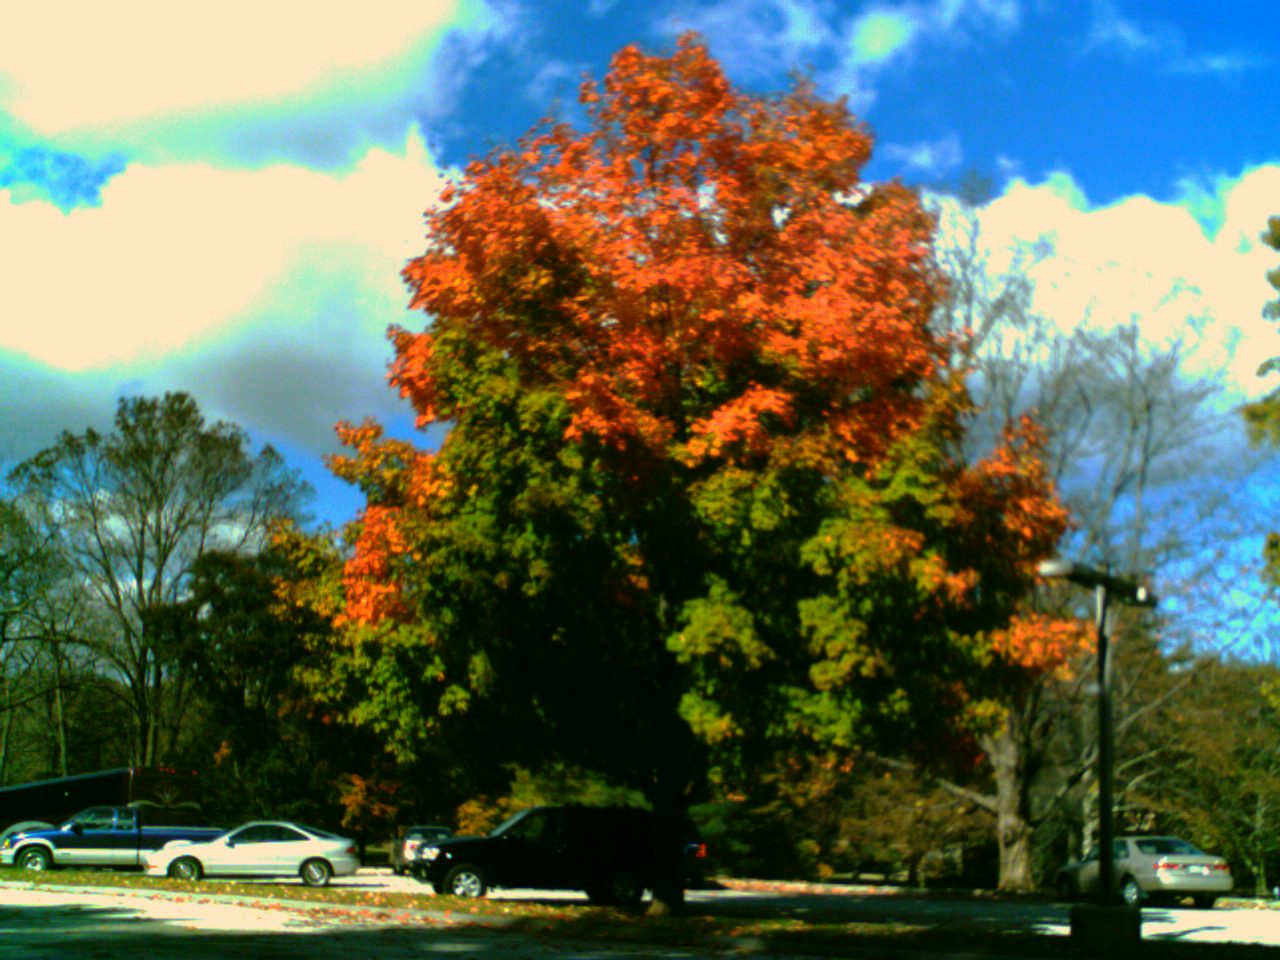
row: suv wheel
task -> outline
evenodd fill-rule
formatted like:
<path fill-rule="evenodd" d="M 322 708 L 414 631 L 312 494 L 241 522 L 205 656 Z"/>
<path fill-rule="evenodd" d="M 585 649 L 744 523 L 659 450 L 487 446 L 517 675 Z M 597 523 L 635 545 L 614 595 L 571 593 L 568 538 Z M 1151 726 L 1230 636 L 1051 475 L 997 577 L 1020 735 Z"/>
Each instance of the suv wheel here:
<path fill-rule="evenodd" d="M 629 906 L 640 902 L 643 896 L 644 887 L 635 877 L 626 875 L 615 875 L 598 884 L 593 885 L 586 890 L 588 898 L 597 905 Z"/>
<path fill-rule="evenodd" d="M 476 898 L 483 897 L 487 891 L 487 884 L 479 868 L 469 864 L 461 864 L 451 869 L 445 877 L 443 888 L 446 893 L 457 897 Z"/>

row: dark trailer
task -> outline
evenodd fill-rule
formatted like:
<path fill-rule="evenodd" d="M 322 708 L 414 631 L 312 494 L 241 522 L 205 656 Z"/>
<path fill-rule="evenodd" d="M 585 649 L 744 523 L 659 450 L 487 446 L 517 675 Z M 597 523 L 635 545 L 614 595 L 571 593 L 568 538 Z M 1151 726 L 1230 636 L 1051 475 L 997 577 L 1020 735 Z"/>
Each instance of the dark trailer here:
<path fill-rule="evenodd" d="M 9 833 L 16 826 L 28 829 L 53 826 L 62 823 L 84 808 L 95 806 L 129 806 L 138 809 L 145 822 L 160 825 L 188 825 L 200 822 L 202 793 L 197 771 L 163 767 L 127 767 L 109 770 L 30 782 L 0 789 L 0 834 Z"/>

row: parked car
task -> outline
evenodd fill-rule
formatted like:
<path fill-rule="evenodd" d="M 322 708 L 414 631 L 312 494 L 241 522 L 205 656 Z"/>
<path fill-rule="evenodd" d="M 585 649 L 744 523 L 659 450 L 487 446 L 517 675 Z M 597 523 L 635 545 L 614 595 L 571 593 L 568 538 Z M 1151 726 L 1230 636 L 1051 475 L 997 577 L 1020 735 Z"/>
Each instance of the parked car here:
<path fill-rule="evenodd" d="M 390 859 L 393 872 L 397 875 L 404 875 L 415 858 L 420 846 L 451 837 L 454 833 L 449 827 L 440 825 L 416 825 L 407 827 L 393 842 Z"/>
<path fill-rule="evenodd" d="M 1221 857 L 1204 853 L 1186 840 L 1166 836 L 1125 836 L 1113 840 L 1113 856 L 1116 890 L 1127 904 L 1136 905 L 1148 899 L 1180 899 L 1191 896 L 1199 907 L 1211 908 L 1220 896 L 1232 890 L 1234 882 L 1228 863 Z M 1099 850 L 1095 847 L 1081 860 L 1066 864 L 1057 875 L 1057 887 L 1060 895 L 1067 899 L 1098 892 L 1099 882 Z"/>
<path fill-rule="evenodd" d="M 141 867 L 144 856 L 176 840 L 207 840 L 220 834 L 223 829 L 215 827 L 152 825 L 146 821 L 141 810 L 127 806 L 100 806 L 83 810 L 58 827 L 23 829 L 10 833 L 0 841 L 0 865 L 40 871 L 60 867 L 92 866 L 136 870 Z"/>
<path fill-rule="evenodd" d="M 520 811 L 484 837 L 453 837 L 421 847 L 411 868 L 416 879 L 431 884 L 435 892 L 467 897 L 481 897 L 491 888 L 582 889 L 594 903 L 627 904 L 638 902 L 646 889 L 651 889 L 661 864 L 661 843 L 678 842 L 685 884 L 700 883 L 707 850 L 690 824 L 674 842 L 650 811 L 627 807 L 543 806 Z"/>
<path fill-rule="evenodd" d="M 145 870 L 150 875 L 197 881 L 205 876 L 299 876 L 308 886 L 324 886 L 331 877 L 353 875 L 359 866 L 356 841 L 294 822 L 260 821 L 246 824 L 203 843 L 176 841 L 145 857 Z"/>

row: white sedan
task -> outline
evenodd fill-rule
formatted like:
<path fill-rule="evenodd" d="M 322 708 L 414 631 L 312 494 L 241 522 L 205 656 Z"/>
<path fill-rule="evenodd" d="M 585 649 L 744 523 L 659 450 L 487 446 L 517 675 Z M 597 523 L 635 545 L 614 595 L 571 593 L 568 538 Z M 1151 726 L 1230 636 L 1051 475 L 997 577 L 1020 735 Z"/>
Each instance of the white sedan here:
<path fill-rule="evenodd" d="M 324 886 L 332 876 L 347 876 L 355 873 L 359 865 L 355 841 L 321 830 L 292 822 L 260 821 L 246 824 L 206 842 L 175 841 L 144 856 L 144 868 L 149 875 L 196 881 L 205 876 L 261 877 L 266 876 L 299 876 L 308 886 Z"/>

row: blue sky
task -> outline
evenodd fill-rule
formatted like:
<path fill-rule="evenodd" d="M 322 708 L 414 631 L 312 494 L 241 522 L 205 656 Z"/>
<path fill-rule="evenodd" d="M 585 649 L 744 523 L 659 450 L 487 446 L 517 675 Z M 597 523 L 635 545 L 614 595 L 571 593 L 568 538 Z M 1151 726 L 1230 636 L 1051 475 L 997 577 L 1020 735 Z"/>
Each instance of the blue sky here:
<path fill-rule="evenodd" d="M 737 85 L 758 92 L 780 90 L 796 70 L 810 74 L 824 94 L 845 96 L 878 138 L 869 178 L 899 177 L 924 187 L 953 183 L 971 169 L 990 177 L 994 193 L 980 215 L 993 247 L 1036 241 L 1047 255 L 1037 264 L 1038 306 L 1064 327 L 1140 320 L 1152 339 L 1183 338 L 1204 375 L 1222 374 L 1238 396 L 1256 396 L 1267 386 L 1252 374 L 1263 358 L 1280 353 L 1280 336 L 1260 316 L 1275 255 L 1256 241 L 1268 215 L 1280 213 L 1280 118 L 1271 81 L 1280 69 L 1280 8 L 1267 0 L 1084 2 L 1080 0 L 922 0 L 872 3 L 811 0 L 378 2 L 361 5 L 225 2 L 213 5 L 73 2 L 8 10 L 0 46 L 0 462 L 12 464 L 54 441 L 58 431 L 107 423 L 119 396 L 188 389 L 210 416 L 232 419 L 283 450 L 320 492 L 316 513 L 336 523 L 353 515 L 359 499 L 322 469 L 335 421 L 375 416 L 404 433 L 410 418 L 385 381 L 387 324 L 425 322 L 407 314 L 398 269 L 423 246 L 421 212 L 468 158 L 517 137 L 550 110 L 573 120 L 579 79 L 604 74 L 610 56 L 627 42 L 664 50 L 685 29 L 699 30 Z"/>

